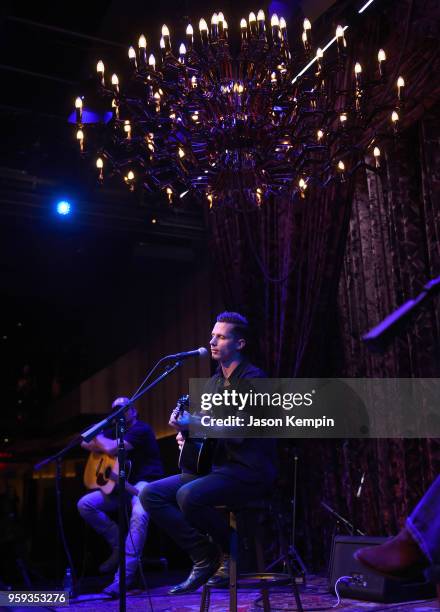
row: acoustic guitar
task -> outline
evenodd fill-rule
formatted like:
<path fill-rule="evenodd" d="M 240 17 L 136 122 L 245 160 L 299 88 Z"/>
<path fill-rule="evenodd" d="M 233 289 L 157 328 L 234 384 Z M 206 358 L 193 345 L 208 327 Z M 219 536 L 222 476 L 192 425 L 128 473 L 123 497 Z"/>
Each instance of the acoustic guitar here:
<path fill-rule="evenodd" d="M 183 471 L 198 475 L 206 475 L 211 471 L 214 446 L 214 440 L 206 438 L 201 438 L 189 437 L 188 432 L 181 432 L 185 440 L 181 448 L 178 463 L 179 468 Z M 174 410 L 173 415 L 176 420 L 182 415 L 184 411 L 189 409 L 189 396 L 185 395 L 180 397 Z"/>
<path fill-rule="evenodd" d="M 85 468 L 83 481 L 86 488 L 91 489 L 99 489 L 106 494 L 110 494 L 114 489 L 119 479 L 119 466 L 117 457 L 113 457 L 104 453 L 91 452 Z M 127 492 L 134 496 L 139 495 L 139 491 L 132 485 L 126 482 L 125 487 Z M 128 477 L 131 470 L 131 461 L 126 461 L 126 472 Z"/>

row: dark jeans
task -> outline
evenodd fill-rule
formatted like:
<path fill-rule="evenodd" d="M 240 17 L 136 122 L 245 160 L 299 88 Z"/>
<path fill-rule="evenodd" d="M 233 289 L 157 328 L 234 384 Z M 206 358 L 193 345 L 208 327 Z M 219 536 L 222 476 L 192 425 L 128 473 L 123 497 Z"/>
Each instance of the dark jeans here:
<path fill-rule="evenodd" d="M 229 552 L 229 529 L 226 514 L 213 507 L 223 505 L 236 508 L 250 501 L 260 499 L 268 493 L 267 484 L 259 483 L 255 484 L 245 483 L 240 480 L 213 473 L 201 477 L 183 473 L 150 483 L 144 487 L 140 496 L 141 502 L 152 518 L 178 545 L 188 553 L 194 562 L 204 557 L 209 540 L 208 535 L 219 545 L 224 552 Z"/>

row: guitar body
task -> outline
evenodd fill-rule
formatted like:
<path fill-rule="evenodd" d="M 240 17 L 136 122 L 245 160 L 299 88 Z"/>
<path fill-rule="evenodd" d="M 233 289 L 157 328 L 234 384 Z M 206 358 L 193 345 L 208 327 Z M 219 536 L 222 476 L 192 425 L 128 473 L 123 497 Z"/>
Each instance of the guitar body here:
<path fill-rule="evenodd" d="M 103 453 L 91 452 L 86 465 L 83 479 L 85 487 L 89 489 L 99 489 L 105 494 L 110 494 L 114 489 L 118 481 L 119 465 L 117 457 L 113 457 Z M 126 482 L 126 491 L 133 495 L 138 495 L 138 490 L 132 485 Z M 127 461 L 127 478 L 131 470 L 131 462 Z"/>
<path fill-rule="evenodd" d="M 180 452 L 178 464 L 179 469 L 183 471 L 198 475 L 206 475 L 211 471 L 214 446 L 214 440 L 206 438 L 197 438 L 189 437 L 187 433 L 184 433 L 185 441 Z M 176 409 L 181 415 L 189 406 L 189 396 L 185 395 L 178 399 Z"/>
<path fill-rule="evenodd" d="M 181 470 L 199 475 L 206 475 L 211 471 L 212 467 L 213 443 L 213 439 L 195 438 L 186 437 L 185 441 L 180 452 L 178 465 Z"/>

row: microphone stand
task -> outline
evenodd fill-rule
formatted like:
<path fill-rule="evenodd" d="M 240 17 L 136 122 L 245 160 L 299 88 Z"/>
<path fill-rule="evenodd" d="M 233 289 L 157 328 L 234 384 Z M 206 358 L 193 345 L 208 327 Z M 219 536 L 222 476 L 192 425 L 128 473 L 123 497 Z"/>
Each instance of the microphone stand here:
<path fill-rule="evenodd" d="M 83 432 L 63 449 L 54 455 L 40 462 L 34 466 L 35 471 L 53 461 L 57 461 L 59 466 L 62 458 L 67 452 L 83 441 L 89 442 L 104 430 L 108 428 L 112 422 L 116 422 L 117 426 L 118 454 L 119 471 L 118 476 L 118 492 L 119 498 L 118 513 L 119 535 L 119 612 L 126 612 L 126 577 L 125 572 L 126 566 L 125 543 L 125 488 L 127 477 L 125 466 L 126 451 L 124 437 L 126 429 L 125 412 L 136 401 L 182 365 L 182 361 L 176 360 L 173 364 L 167 365 L 164 371 L 146 387 L 135 394 L 132 398 L 121 405 L 104 419 Z M 64 535 L 60 504 L 58 517 L 62 539 L 68 560 L 71 564 L 71 558 Z M 56 471 L 60 474 L 60 467 Z"/>

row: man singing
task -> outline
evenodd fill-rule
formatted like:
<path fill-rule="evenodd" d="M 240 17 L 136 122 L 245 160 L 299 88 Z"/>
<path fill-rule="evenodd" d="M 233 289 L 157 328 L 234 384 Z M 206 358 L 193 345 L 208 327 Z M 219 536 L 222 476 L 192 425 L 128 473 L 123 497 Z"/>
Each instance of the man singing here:
<path fill-rule="evenodd" d="M 212 470 L 208 475 L 202 476 L 184 472 L 149 484 L 143 488 L 140 498 L 143 505 L 157 524 L 164 529 L 177 544 L 188 553 L 193 563 L 192 571 L 186 580 L 170 589 L 169 594 L 181 594 L 194 591 L 214 576 L 221 565 L 222 555 L 229 553 L 229 530 L 226 517 L 214 507 L 222 505 L 238 507 L 269 494 L 276 476 L 276 442 L 270 439 L 231 438 L 216 440 Z M 218 392 L 247 378 L 262 378 L 266 375 L 258 368 L 250 363 L 244 354 L 249 332 L 246 318 L 235 312 L 224 312 L 219 315 L 212 331 L 210 343 L 212 358 L 219 364 L 216 372 L 209 382 L 209 390 Z M 186 412 L 179 418 L 173 413 L 169 424 L 180 432 L 188 429 L 191 416 Z"/>
<path fill-rule="evenodd" d="M 131 471 L 128 477 L 128 482 L 134 485 L 139 492 L 148 482 L 163 476 L 163 469 L 156 440 L 152 429 L 145 423 L 137 418 L 137 409 L 132 405 L 125 413 L 126 423 L 125 445 L 127 453 L 127 460 L 131 462 Z M 111 549 L 110 557 L 99 566 L 100 573 L 109 573 L 117 568 L 119 560 L 119 526 L 107 515 L 118 511 L 118 491 L 114 490 L 108 496 L 100 490 L 96 490 L 83 496 L 78 502 L 79 513 L 94 530 L 105 538 Z M 138 495 L 131 498 L 131 514 L 126 542 L 126 587 L 132 586 L 135 581 L 138 565 L 138 559 L 142 552 L 146 537 L 149 517 L 139 500 Z M 83 442 L 82 447 L 90 451 L 117 456 L 118 445 L 114 430 L 110 429 L 97 436 L 89 443 Z M 112 583 L 104 589 L 104 593 L 113 597 L 119 596 L 119 570 L 117 570 Z M 128 400 L 126 398 L 118 398 L 112 406 L 115 407 Z"/>

